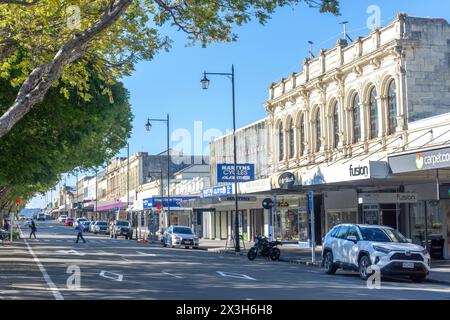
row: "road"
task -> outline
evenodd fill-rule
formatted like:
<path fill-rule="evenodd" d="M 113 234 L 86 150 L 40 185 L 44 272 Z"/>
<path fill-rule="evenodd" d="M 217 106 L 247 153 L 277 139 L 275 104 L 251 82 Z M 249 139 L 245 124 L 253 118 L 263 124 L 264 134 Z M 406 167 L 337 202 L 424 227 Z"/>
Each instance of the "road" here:
<path fill-rule="evenodd" d="M 368 289 L 365 283 L 354 273 L 339 273 L 333 276 L 327 275 L 317 268 L 280 262 L 273 262 L 260 258 L 250 262 L 246 257 L 213 253 L 201 250 L 164 248 L 158 245 L 143 244 L 123 239 L 112 239 L 105 235 L 96 235 L 85 233 L 86 243 L 75 243 L 76 233 L 73 228 L 64 226 L 54 221 L 38 222 L 37 240 L 27 238 L 25 243 L 18 243 L 13 246 L 0 247 L 0 299 L 136 299 L 205 300 L 215 299 L 226 300 L 254 300 L 339 299 L 450 299 L 450 288 L 444 285 L 425 283 L 421 284 L 413 283 L 408 280 L 390 280 L 381 282 L 381 289 Z M 79 288 L 71 271 L 79 269 L 80 273 Z M 23 228 L 24 233 L 28 238 L 28 228 Z"/>

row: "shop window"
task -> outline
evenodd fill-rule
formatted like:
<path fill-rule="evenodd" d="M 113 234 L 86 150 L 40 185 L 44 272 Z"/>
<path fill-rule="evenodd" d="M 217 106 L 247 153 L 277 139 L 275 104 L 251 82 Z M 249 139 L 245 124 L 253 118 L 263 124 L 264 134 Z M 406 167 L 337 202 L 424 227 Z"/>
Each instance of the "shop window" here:
<path fill-rule="evenodd" d="M 292 159 L 295 155 L 295 131 L 292 122 L 290 122 L 289 129 L 289 158 Z"/>
<path fill-rule="evenodd" d="M 351 223 L 352 224 L 357 223 L 357 216 L 356 211 L 328 211 L 326 217 L 327 215 L 326 223 L 327 231 L 332 229 L 335 226 L 341 224 L 347 223 Z"/>
<path fill-rule="evenodd" d="M 422 245 L 425 245 L 425 239 L 429 240 L 428 241 L 427 245 L 429 249 L 432 239 L 443 239 L 444 235 L 441 212 L 439 209 L 439 201 L 421 201 L 416 204 L 412 204 L 410 207 L 411 220 L 411 237 L 414 243 Z"/>
<path fill-rule="evenodd" d="M 294 241 L 296 242 L 300 241 L 304 242 L 308 240 L 308 223 L 307 216 L 306 212 L 301 211 L 298 209 L 284 209 L 278 210 L 274 213 L 274 237 L 279 240 L 284 241 Z"/>

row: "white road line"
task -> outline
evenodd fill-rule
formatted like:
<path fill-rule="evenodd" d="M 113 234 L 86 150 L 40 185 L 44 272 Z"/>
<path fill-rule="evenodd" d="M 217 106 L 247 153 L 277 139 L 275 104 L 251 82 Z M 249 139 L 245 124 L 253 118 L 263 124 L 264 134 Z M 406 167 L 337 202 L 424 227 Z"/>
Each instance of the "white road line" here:
<path fill-rule="evenodd" d="M 145 253 L 140 251 L 136 251 L 136 253 L 143 255 L 154 257 L 156 257 L 156 254 L 149 253 Z"/>
<path fill-rule="evenodd" d="M 112 272 L 105 271 L 101 271 L 99 275 L 102 277 L 112 280 L 120 282 L 122 282 L 123 278 L 123 275 L 114 273 Z M 114 275 L 112 276 L 108 276 L 110 275 Z M 107 275 L 108 273 L 109 275 Z"/>
<path fill-rule="evenodd" d="M 240 279 L 253 280 L 257 280 L 249 276 L 244 274 L 232 273 L 230 272 L 216 271 L 218 274 L 224 277 L 228 277 Z"/>
<path fill-rule="evenodd" d="M 183 277 L 179 276 L 178 276 L 174 274 L 168 273 L 163 271 L 162 274 L 163 274 L 175 277 L 176 278 L 180 279 Z"/>
<path fill-rule="evenodd" d="M 23 235 L 22 231 L 19 227 L 20 234 L 21 232 L 21 237 L 23 238 L 26 245 L 30 253 L 33 257 L 35 262 L 39 268 L 47 284 L 55 299 L 56 300 L 64 300 L 64 298 L 59 291 L 55 285 L 46 271 L 44 267 L 41 263 L 38 258 L 35 254 L 31 247 L 28 243 Z"/>

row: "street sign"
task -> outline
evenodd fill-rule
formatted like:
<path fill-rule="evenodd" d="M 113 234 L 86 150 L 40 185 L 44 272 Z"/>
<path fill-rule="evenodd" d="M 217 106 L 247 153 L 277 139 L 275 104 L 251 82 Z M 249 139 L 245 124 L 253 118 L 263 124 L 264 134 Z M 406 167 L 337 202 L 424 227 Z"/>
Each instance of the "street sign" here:
<path fill-rule="evenodd" d="M 267 199 L 264 199 L 262 203 L 262 207 L 267 210 L 272 209 L 274 205 L 274 201 L 270 198 L 265 198 Z"/>
<path fill-rule="evenodd" d="M 217 182 L 221 183 L 226 182 L 234 182 L 235 178 L 235 171 L 234 173 L 235 168 L 234 164 L 217 164 Z M 242 182 L 253 181 L 255 173 L 255 168 L 254 164 L 250 164 L 236 164 L 236 171 L 237 169 L 236 176 L 238 182 Z"/>

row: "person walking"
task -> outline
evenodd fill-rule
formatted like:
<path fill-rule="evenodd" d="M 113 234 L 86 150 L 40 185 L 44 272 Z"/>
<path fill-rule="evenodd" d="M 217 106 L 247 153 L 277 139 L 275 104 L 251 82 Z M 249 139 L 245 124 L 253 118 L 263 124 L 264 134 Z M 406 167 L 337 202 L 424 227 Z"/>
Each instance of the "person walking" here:
<path fill-rule="evenodd" d="M 83 234 L 84 228 L 82 223 L 80 221 L 77 225 L 77 229 L 78 231 L 76 243 L 78 243 L 79 239 L 81 238 L 83 241 L 83 243 L 86 243 L 85 238 L 84 240 Z"/>
<path fill-rule="evenodd" d="M 7 219 L 5 217 L 3 227 L 6 231 L 9 231 L 9 223 Z"/>
<path fill-rule="evenodd" d="M 32 235 L 34 236 L 34 239 L 36 239 L 36 235 L 35 233 L 37 230 L 36 225 L 33 219 L 32 218 L 30 226 L 31 230 L 29 238 L 31 239 Z"/>

